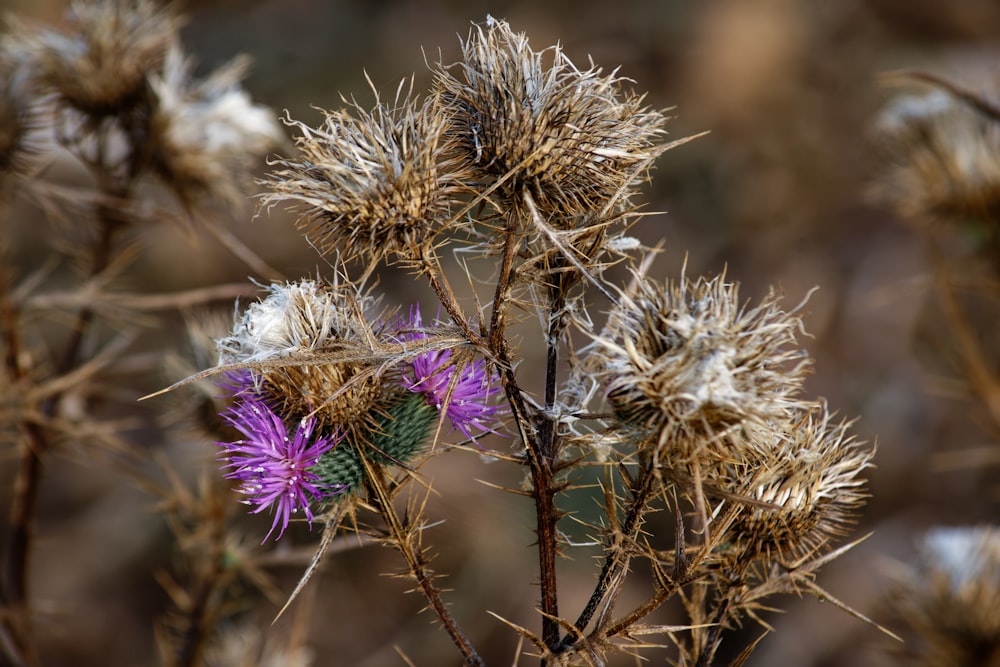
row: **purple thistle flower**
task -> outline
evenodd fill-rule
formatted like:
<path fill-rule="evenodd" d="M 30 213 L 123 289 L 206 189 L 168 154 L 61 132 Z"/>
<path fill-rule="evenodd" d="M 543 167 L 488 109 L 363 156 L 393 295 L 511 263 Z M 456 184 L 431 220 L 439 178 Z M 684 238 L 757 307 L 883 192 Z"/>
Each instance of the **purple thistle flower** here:
<path fill-rule="evenodd" d="M 501 408 L 490 404 L 492 396 L 499 390 L 495 377 L 487 377 L 486 364 L 482 358 L 463 365 L 451 364 L 452 350 L 432 350 L 418 355 L 405 365 L 402 375 L 402 386 L 411 392 L 424 394 L 429 404 L 444 412 L 455 428 L 468 438 L 474 439 L 473 430 L 496 433 L 492 426 Z M 399 336 L 399 340 L 410 341 L 424 339 L 429 335 L 420 331 L 423 325 L 419 307 L 412 305 L 409 317 L 401 320 L 398 325 L 403 331 Z M 452 378 L 457 371 L 461 373 L 456 382 Z"/>
<path fill-rule="evenodd" d="M 264 541 L 280 526 L 276 541 L 283 535 L 292 514 L 302 509 L 310 525 L 314 517 L 310 502 L 334 495 L 341 490 L 323 485 L 318 475 L 309 471 L 322 455 L 334 447 L 342 436 L 314 435 L 317 420 L 312 417 L 301 420 L 291 436 L 282 419 L 261 399 L 247 392 L 237 397 L 237 402 L 222 414 L 225 420 L 246 437 L 233 442 L 217 442 L 223 449 L 219 458 L 226 460 L 223 470 L 229 469 L 224 476 L 239 482 L 238 490 L 247 496 L 245 503 L 254 506 L 252 513 L 256 514 L 270 507 L 274 507 L 274 522 Z"/>

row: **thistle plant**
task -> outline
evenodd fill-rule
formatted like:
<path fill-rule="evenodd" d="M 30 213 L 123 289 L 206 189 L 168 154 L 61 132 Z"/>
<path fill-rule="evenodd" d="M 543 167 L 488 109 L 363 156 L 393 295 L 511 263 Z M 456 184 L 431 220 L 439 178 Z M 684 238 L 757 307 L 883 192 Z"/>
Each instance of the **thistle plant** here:
<path fill-rule="evenodd" d="M 727 276 L 661 282 L 649 277 L 652 254 L 627 234 L 643 216 L 637 196 L 657 157 L 689 139 L 664 142 L 666 114 L 647 107 L 619 75 L 574 65 L 558 45 L 537 52 L 503 20 L 474 25 L 455 64 L 433 64 L 433 85 L 422 99 L 405 80 L 390 98 L 375 92 L 372 108 L 350 97 L 317 128 L 287 117 L 299 155 L 274 159 L 261 201 L 268 209 L 285 202 L 298 217 L 298 228 L 331 265 L 331 275 L 269 286 L 269 294 L 237 316 L 231 335 L 219 339 L 220 363 L 177 384 L 224 373 L 225 419 L 243 438 L 220 443 L 226 473 L 256 512 L 273 512 L 272 533 L 280 539 L 294 514 L 325 523 L 323 539 L 291 599 L 303 590 L 340 530 L 368 535 L 399 550 L 411 579 L 467 664 L 487 664 L 471 635 L 449 609 L 422 539 L 427 495 L 434 487 L 420 472 L 424 460 L 464 449 L 524 468 L 524 487 L 505 490 L 531 498 L 535 509 L 534 542 L 538 550 L 539 619 L 499 619 L 526 640 L 543 665 L 606 664 L 615 654 L 653 651 L 648 635 L 663 634 L 675 665 L 711 665 L 728 631 L 761 614 L 773 594 L 810 592 L 837 601 L 814 581 L 818 568 L 850 547 L 833 545 L 847 533 L 866 497 L 863 475 L 873 456 L 825 406 L 802 391 L 811 360 L 798 341 L 804 327 L 799 308 L 786 309 L 774 292 L 756 306 L 742 301 Z M 562 604 L 557 574 L 560 558 L 574 549 L 560 523 L 569 519 L 560 499 L 588 488 L 605 513 L 586 528 L 602 546 L 591 595 L 583 607 L 571 612 Z M 426 326 L 419 306 L 409 306 L 409 316 L 394 316 L 368 284 L 381 265 L 397 264 L 428 282 L 441 316 Z M 525 314 L 538 318 L 545 363 L 541 387 L 531 388 L 519 368 Z M 645 601 L 621 605 L 621 594 L 640 560 L 652 574 Z M 459 296 L 454 271 L 471 285 L 475 262 L 490 267 L 494 280 L 484 295 Z M 688 623 L 671 626 L 646 619 L 673 598 L 682 602 Z M 630 284 L 615 285 L 606 269 L 622 263 L 633 272 Z M 581 474 L 597 469 L 599 485 L 581 486 Z M 441 255 L 446 247 L 464 261 L 457 265 Z M 609 312 L 603 324 L 592 314 L 599 307 Z M 674 517 L 665 526 L 653 516 L 665 512 Z M 664 550 L 661 530 L 674 542 Z"/>
<path fill-rule="evenodd" d="M 515 664 L 602 665 L 649 658 L 706 667 L 727 650 L 743 665 L 757 642 L 729 647 L 736 629 L 764 618 L 779 594 L 812 594 L 861 617 L 817 583 L 817 571 L 858 542 L 843 543 L 867 497 L 865 478 L 875 450 L 851 435 L 851 424 L 803 389 L 812 361 L 802 344 L 805 314 L 772 291 L 758 302 L 744 300 L 729 276 L 656 275 L 656 249 L 645 247 L 632 232 L 646 217 L 641 194 L 657 160 L 696 137 L 667 140 L 668 115 L 648 105 L 632 81 L 593 64 L 581 68 L 557 45 L 538 50 L 506 22 L 491 17 L 471 27 L 455 62 L 433 62 L 428 89 L 420 92 L 415 75 L 385 95 L 372 83 L 372 103 L 351 95 L 315 125 L 284 115 L 293 143 L 283 142 L 271 115 L 239 87 L 245 64 L 241 59 L 199 81 L 177 38 L 180 18 L 146 0 L 75 3 L 69 33 L 21 28 L 0 56 L 0 70 L 13 73 L 0 88 L 0 116 L 21 122 L 0 137 L 16 154 L 0 167 L 22 179 L 37 159 L 35 132 L 40 124 L 94 176 L 93 218 L 97 232 L 90 279 L 100 297 L 126 264 L 126 232 L 140 225 L 147 181 L 166 187 L 186 223 L 211 226 L 201 213 L 208 200 L 237 208 L 261 153 L 276 150 L 258 182 L 261 213 L 285 207 L 295 216 L 294 227 L 323 259 L 315 275 L 286 278 L 252 261 L 259 282 L 174 298 L 170 305 L 184 308 L 238 295 L 235 317 L 220 330 L 202 310 L 187 312 L 194 370 L 174 372 L 175 384 L 147 396 L 143 407 L 162 405 L 168 390 L 200 388 L 198 410 L 186 414 L 210 458 L 196 484 L 182 479 L 166 461 L 151 475 L 134 446 L 124 468 L 156 497 L 175 540 L 179 565 L 158 577 L 172 605 L 157 631 L 164 664 L 199 665 L 225 652 L 242 621 L 237 596 L 255 590 L 275 601 L 277 615 L 300 613 L 322 564 L 337 568 L 337 550 L 381 543 L 399 553 L 403 575 L 467 665 L 496 662 L 481 646 L 499 630 L 507 632 Z M 431 471 L 465 456 L 480 466 L 491 492 L 526 499 L 533 511 L 514 548 L 536 550 L 537 611 L 505 617 L 486 599 L 474 615 L 456 606 L 433 556 L 455 545 L 432 543 L 432 527 L 449 517 L 429 501 L 441 492 Z M 38 494 L 39 457 L 80 439 L 57 419 L 58 402 L 75 380 L 103 370 L 105 359 L 82 360 L 102 301 L 80 298 L 68 349 L 51 380 L 57 388 L 22 411 L 23 507 Z M 43 366 L 22 367 L 20 290 L 0 289 L 6 371 L 16 385 L 42 375 Z M 24 588 L 3 591 L 12 608 L 4 629 L 17 661 L 33 665 L 30 598 Z M 308 529 L 316 531 L 297 587 L 279 597 L 263 562 L 282 562 Z M 380 275 L 391 266 L 426 284 L 428 297 L 416 304 L 380 287 Z M 560 573 L 573 556 L 595 556 L 590 589 L 569 592 Z M 11 522 L 22 539 L 6 569 L 25 581 L 29 512 Z M 569 497 L 586 497 L 599 513 L 575 515 Z M 588 533 L 589 547 L 569 538 L 574 521 Z M 242 503 L 250 516 L 238 530 L 231 509 Z M 502 466 L 519 481 L 498 483 L 489 474 Z M 283 655 L 303 659 L 292 639 Z M 21 99 L 40 90 L 37 106 Z"/>
<path fill-rule="evenodd" d="M 177 615 L 164 622 L 163 646 L 172 631 L 190 640 L 167 653 L 182 663 L 199 652 L 201 631 L 216 609 L 189 601 L 212 598 L 225 574 L 217 566 L 200 567 L 220 556 L 224 532 L 218 529 L 225 513 L 212 513 L 212 485 L 203 486 L 201 508 L 166 464 L 153 466 L 135 429 L 137 415 L 121 408 L 150 388 L 141 381 L 142 358 L 155 344 L 148 340 L 161 312 L 175 313 L 250 292 L 243 284 L 152 295 L 128 292 L 141 240 L 165 218 L 208 232 L 220 224 L 208 211 L 220 200 L 230 205 L 247 197 L 251 171 L 283 137 L 271 111 L 253 102 L 241 86 L 243 66 L 223 68 L 202 81 L 193 78 L 178 33 L 182 20 L 174 11 L 149 0 L 74 1 L 61 28 L 34 26 L 5 16 L 0 48 L 0 215 L 11 218 L 14 203 L 26 206 L 51 243 L 51 256 L 40 266 L 18 267 L 7 233 L 0 251 L 0 342 L 4 360 L 0 376 L 0 410 L 7 460 L 16 463 L 8 490 L 11 512 L 5 530 L 0 597 L 5 605 L 0 626 L 5 664 L 36 665 L 52 659 L 41 646 L 52 628 L 40 618 L 32 584 L 36 526 L 48 469 L 56 461 L 96 461 L 151 492 L 172 510 L 164 513 L 177 536 L 186 535 L 193 588 L 175 596 Z M 52 174 L 54 164 L 73 174 L 68 185 Z M 183 589 L 173 579 L 165 587 L 171 595 Z"/>
<path fill-rule="evenodd" d="M 932 284 L 941 316 L 934 326 L 943 332 L 938 348 L 950 363 L 946 373 L 962 388 L 977 429 L 982 425 L 989 444 L 975 448 L 941 446 L 935 454 L 938 469 L 994 468 L 1000 459 L 996 428 L 1000 423 L 996 347 L 991 344 L 1000 264 L 1000 235 L 998 229 L 1000 170 L 1000 108 L 996 103 L 996 81 L 991 76 L 975 82 L 961 81 L 930 72 L 907 71 L 890 74 L 886 80 L 906 89 L 893 95 L 874 125 L 884 159 L 883 170 L 875 184 L 875 194 L 894 208 L 925 244 L 933 269 Z M 996 526 L 939 526 L 931 526 L 921 538 L 911 563 L 896 567 L 895 584 L 888 597 L 907 642 L 904 647 L 893 647 L 898 664 L 935 665 L 990 665 L 999 663 L 996 622 L 998 540 Z M 974 497 L 995 498 L 994 488 L 975 488 Z M 983 507 L 988 521 L 996 514 L 988 499 Z"/>

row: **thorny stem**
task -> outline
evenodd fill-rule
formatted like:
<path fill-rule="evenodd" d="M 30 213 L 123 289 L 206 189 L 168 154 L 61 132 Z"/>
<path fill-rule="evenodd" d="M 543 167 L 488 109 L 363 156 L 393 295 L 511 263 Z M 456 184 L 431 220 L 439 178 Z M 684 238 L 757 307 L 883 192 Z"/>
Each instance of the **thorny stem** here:
<path fill-rule="evenodd" d="M 529 456 L 536 507 L 536 530 L 538 538 L 543 622 L 543 637 L 548 646 L 555 647 L 559 641 L 558 608 L 556 578 L 556 525 L 558 517 L 555 501 L 554 469 L 555 465 L 554 439 L 555 431 L 549 417 L 540 430 L 547 435 L 538 434 L 532 429 L 529 415 L 514 373 L 504 333 L 505 310 L 511 286 L 514 257 L 519 237 L 516 216 L 510 216 L 508 223 L 502 267 L 495 294 L 488 337 L 489 350 L 501 370 L 502 384 L 520 435 Z M 431 286 L 445 309 L 471 343 L 482 344 L 484 339 L 473 331 L 458 309 L 457 302 L 438 265 L 429 263 L 428 274 Z M 559 336 L 557 327 L 561 326 L 561 318 L 553 318 L 556 322 L 552 325 L 555 343 L 550 336 L 549 355 L 546 379 L 546 405 L 551 409 L 555 399 L 555 370 L 558 358 L 556 347 Z"/>
<path fill-rule="evenodd" d="M 414 547 L 412 533 L 401 521 L 392 503 L 385 478 L 380 468 L 362 456 L 368 483 L 379 512 L 389 526 L 393 544 L 405 559 L 410 572 L 416 581 L 428 603 L 465 659 L 466 664 L 475 667 L 485 667 L 486 663 L 471 644 L 460 628 L 440 596 L 440 592 L 433 582 L 433 575 L 427 567 L 427 563 L 421 550 Z"/>
<path fill-rule="evenodd" d="M 562 311 L 565 304 L 564 275 L 557 275 L 556 279 L 557 283 L 550 287 L 549 324 L 547 336 L 546 370 L 545 374 L 544 403 L 545 410 L 544 419 L 540 426 L 539 442 L 543 455 L 554 457 L 556 450 L 557 426 L 552 415 L 555 407 L 557 396 L 557 378 L 560 340 L 565 326 L 565 319 Z"/>
<path fill-rule="evenodd" d="M 606 557 L 595 588 L 574 626 L 581 635 L 605 597 L 612 582 L 620 571 L 627 568 L 630 560 L 629 550 L 622 548 L 614 548 L 618 545 L 613 545 Z M 638 532 L 642 515 L 648 508 L 647 504 L 656 478 L 654 471 L 647 471 L 638 490 L 635 494 L 622 524 L 620 532 L 623 548 L 628 541 L 634 540 Z M 564 650 L 570 647 L 575 639 L 574 635 L 567 635 L 560 645 L 560 649 Z"/>
<path fill-rule="evenodd" d="M 559 641 L 559 626 L 556 619 L 558 612 L 556 577 L 556 549 L 557 541 L 556 526 L 558 514 L 555 504 L 556 487 L 554 478 L 555 460 L 544 455 L 539 449 L 535 434 L 531 428 L 528 413 L 509 359 L 509 354 L 505 342 L 496 353 L 502 368 L 503 387 L 521 437 L 525 444 L 530 466 L 536 510 L 536 527 L 538 547 L 543 617 L 543 639 L 550 648 L 555 648 Z"/>
<path fill-rule="evenodd" d="M 542 639 L 551 650 L 559 644 L 558 604 L 556 566 L 558 512 L 554 501 L 558 490 L 555 481 L 556 453 L 554 449 L 554 430 L 546 420 L 537 432 L 531 421 L 516 381 L 505 336 L 505 316 L 513 283 L 514 261 L 522 236 L 522 214 L 516 209 L 508 213 L 504 241 L 503 255 L 493 303 L 489 334 L 489 348 L 502 369 L 504 388 L 529 457 L 536 513 L 536 528 L 539 562 L 539 571 L 542 618 Z M 553 353 L 550 340 L 550 358 Z M 545 396 L 551 396 L 548 387 Z"/>
<path fill-rule="evenodd" d="M 511 211 L 507 218 L 505 230 L 503 254 L 493 302 L 489 332 L 489 346 L 492 351 L 499 349 L 505 333 L 505 317 L 513 281 L 514 261 L 521 238 L 521 215 L 516 211 Z"/>
<path fill-rule="evenodd" d="M 3 600 L 13 611 L 17 621 L 7 621 L 13 636 L 13 642 L 26 664 L 36 664 L 37 660 L 29 646 L 31 630 L 28 596 L 29 556 L 31 545 L 31 525 L 35 512 L 41 481 L 42 459 L 48 447 L 47 437 L 37 419 L 26 418 L 20 426 L 26 436 L 14 488 L 3 571 Z M 96 277 L 110 265 L 115 238 L 122 221 L 112 207 L 101 204 L 97 211 L 100 233 L 93 247 L 90 277 Z M 86 334 L 94 316 L 94 309 L 85 305 L 78 313 L 61 359 L 55 370 L 55 377 L 64 376 L 76 367 Z M 9 290 L 0 284 L 3 294 L 3 323 L 8 350 L 5 361 L 15 380 L 23 379 L 25 372 L 19 361 L 19 343 L 16 312 L 9 302 Z M 58 391 L 43 402 L 39 412 L 41 420 L 48 421 L 55 415 L 62 394 Z"/>
<path fill-rule="evenodd" d="M 723 622 L 731 607 L 731 599 L 727 596 L 721 603 L 718 608 L 712 621 L 711 626 L 702 651 L 694 667 L 710 667 L 718 647 L 722 639 Z"/>
<path fill-rule="evenodd" d="M 710 667 L 723 638 L 722 634 L 725 628 L 724 623 L 734 607 L 733 595 L 740 590 L 746 571 L 752 560 L 744 560 L 743 564 L 739 566 L 736 572 L 731 574 L 724 589 L 728 592 L 717 608 L 710 624 L 710 628 L 697 663 L 694 667 Z"/>
<path fill-rule="evenodd" d="M 215 520 L 212 527 L 212 547 L 208 556 L 209 568 L 201 580 L 193 600 L 186 614 L 187 626 L 183 634 L 183 640 L 177 652 L 176 667 L 194 667 L 201 664 L 202 650 L 211 624 L 212 610 L 211 606 L 212 598 L 219 589 L 223 571 L 224 541 L 225 537 L 223 521 Z"/>
<path fill-rule="evenodd" d="M 703 542 L 700 546 L 698 552 L 690 559 L 685 557 L 683 549 L 683 535 L 684 527 L 679 513 L 677 529 L 678 533 L 677 552 L 675 556 L 675 570 L 667 585 L 660 585 L 654 594 L 638 607 L 620 619 L 611 623 L 602 635 L 606 637 L 613 637 L 625 632 L 637 622 L 660 607 L 682 587 L 691 582 L 698 571 L 702 561 L 716 546 L 710 542 Z M 729 525 L 733 518 L 738 506 L 734 504 L 727 515 L 716 520 L 723 526 Z"/>
<path fill-rule="evenodd" d="M 555 494 L 557 490 L 553 477 L 555 464 L 558 460 L 557 424 L 553 415 L 557 397 L 557 377 L 560 342 L 564 325 L 562 310 L 565 300 L 564 279 L 560 276 L 550 290 L 549 318 L 544 395 L 544 411 L 538 427 L 539 469 L 535 484 L 538 525 L 540 569 L 542 585 L 542 608 L 547 616 L 543 617 L 543 641 L 553 650 L 560 642 L 560 629 L 555 619 L 558 612 L 556 569 L 556 525 L 558 514 L 555 504 Z M 540 485 L 537 478 L 543 478 L 545 483 Z M 545 490 L 544 498 L 539 490 Z"/>
<path fill-rule="evenodd" d="M 613 637 L 626 631 L 637 622 L 657 609 L 667 601 L 686 581 L 687 572 L 692 568 L 685 566 L 683 576 L 672 581 L 669 586 L 661 587 L 641 605 L 622 618 L 610 624 L 603 635 L 607 637 Z"/>
<path fill-rule="evenodd" d="M 482 337 L 473 330 L 459 308 L 457 299 L 435 255 L 428 256 L 421 248 L 415 248 L 416 252 L 427 268 L 426 273 L 431 287 L 442 306 L 454 322 L 462 331 L 471 344 L 480 346 L 484 344 Z"/>
<path fill-rule="evenodd" d="M 30 615 L 27 608 L 27 556 L 30 539 L 29 522 L 34 510 L 37 494 L 24 486 L 39 476 L 40 458 L 35 453 L 44 447 L 44 436 L 37 422 L 26 419 L 22 424 L 25 440 L 25 449 L 15 485 L 10 524 L 8 532 L 0 600 L 8 611 L 4 615 L 4 646 L 9 659 L 15 664 L 37 664 L 38 660 L 30 643 Z M 0 319 L 6 350 L 4 362 L 15 385 L 26 377 L 26 371 L 21 362 L 20 340 L 16 310 L 10 300 L 7 271 L 0 269 Z"/>

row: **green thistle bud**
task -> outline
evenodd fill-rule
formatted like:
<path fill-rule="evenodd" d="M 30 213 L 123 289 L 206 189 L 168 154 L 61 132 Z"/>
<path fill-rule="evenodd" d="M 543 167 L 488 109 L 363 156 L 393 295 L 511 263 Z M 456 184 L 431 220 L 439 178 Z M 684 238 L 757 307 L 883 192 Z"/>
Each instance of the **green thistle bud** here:
<path fill-rule="evenodd" d="M 373 428 L 361 437 L 354 430 L 336 447 L 322 456 L 317 464 L 310 469 L 329 487 L 337 487 L 344 493 L 354 493 L 360 488 L 364 475 L 363 457 L 378 465 L 404 465 L 411 461 L 421 450 L 438 418 L 438 412 L 418 393 L 407 393 L 403 398 L 372 418 Z"/>

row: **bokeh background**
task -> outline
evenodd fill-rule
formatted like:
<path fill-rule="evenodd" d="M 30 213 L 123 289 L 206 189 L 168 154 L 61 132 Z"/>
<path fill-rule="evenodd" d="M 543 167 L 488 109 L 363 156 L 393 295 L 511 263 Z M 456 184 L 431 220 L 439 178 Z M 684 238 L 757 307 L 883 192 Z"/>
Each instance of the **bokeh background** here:
<path fill-rule="evenodd" d="M 673 107 L 672 139 L 707 130 L 711 133 L 662 156 L 648 188 L 648 211 L 662 211 L 638 227 L 645 242 L 666 241 L 654 275 L 677 278 L 685 261 L 688 275 L 727 273 L 754 300 L 775 285 L 792 307 L 818 286 L 806 305 L 807 346 L 817 362 L 807 388 L 844 416 L 858 416 L 856 434 L 878 444 L 877 467 L 870 472 L 872 498 L 857 529 L 873 536 L 825 569 L 819 581 L 845 602 L 880 621 L 893 619 L 883 600 L 892 561 L 912 558 L 915 538 L 928 526 L 995 522 L 1000 504 L 998 447 L 964 391 L 936 299 L 927 249 L 915 231 L 869 194 L 880 170 L 873 121 L 892 93 L 879 75 L 900 68 L 925 69 L 961 79 L 972 68 L 989 72 L 1000 45 L 1000 4 L 992 0 L 842 0 L 822 3 L 791 0 L 431 1 L 220 0 L 180 3 L 189 18 L 182 36 L 204 72 L 243 52 L 255 59 L 246 86 L 257 101 L 313 125 L 345 95 L 371 102 L 366 75 L 384 92 L 413 73 L 420 89 L 430 78 L 423 61 L 454 60 L 471 23 L 496 15 L 527 34 L 536 49 L 559 41 L 576 63 L 593 62 L 633 79 L 653 107 Z M 157 665 L 153 627 L 169 605 L 155 574 L 175 567 L 172 542 L 154 497 L 101 462 L 68 455 L 47 460 L 32 578 L 47 665 Z M 482 608 L 535 627 L 534 555 L 529 503 L 474 482 L 476 478 L 516 484 L 510 472 L 468 455 L 437 458 L 427 469 L 439 491 L 428 512 L 447 521 L 428 532 L 456 612 L 492 664 L 510 664 L 516 649 L 514 636 Z M 394 646 L 419 665 L 458 665 L 453 649 L 403 581 L 381 575 L 400 571 L 392 550 L 369 545 L 333 556 L 298 611 L 271 625 L 280 602 L 250 594 L 228 641 L 286 644 L 293 625 L 317 665 L 404 665 Z M 748 665 L 840 666 L 882 664 L 886 637 L 828 604 L 791 597 L 775 601 L 786 613 L 767 615 L 776 630 L 761 643 Z M 214 239 L 166 222 L 136 231 L 139 253 L 129 288 L 154 293 L 261 278 Z M 280 212 L 253 218 L 252 210 L 225 218 L 222 224 L 288 279 L 328 268 Z M 139 441 L 150 453 L 165 456 L 192 485 L 213 461 L 211 444 L 187 430 L 162 428 L 165 413 L 176 420 L 186 399 L 180 395 L 140 405 Z M 15 270 L 23 275 L 42 264 L 53 232 L 74 241 L 72 226 L 55 231 L 24 203 L 0 222 Z M 301 530 L 276 549 L 275 566 L 266 569 L 281 594 L 288 594 L 306 562 L 299 556 L 317 537 Z M 592 550 L 581 547 L 564 563 L 561 582 L 570 616 L 586 598 L 595 569 Z M 0 8 L 34 20 L 59 21 L 67 4 L 53 0 L 0 0 Z M 381 279 L 389 303 L 405 304 L 423 295 L 412 279 L 389 271 Z M 181 336 L 181 319 L 168 317 L 149 335 L 167 348 Z M 127 391 L 154 390 L 178 378 L 161 368 Z M 269 520 L 259 517 L 245 520 L 251 548 Z M 723 646 L 737 646 L 760 633 L 755 625 Z M 2 484 L 12 483 L 14 457 L 4 456 Z M 988 453 L 979 459 L 961 454 L 978 446 Z"/>

